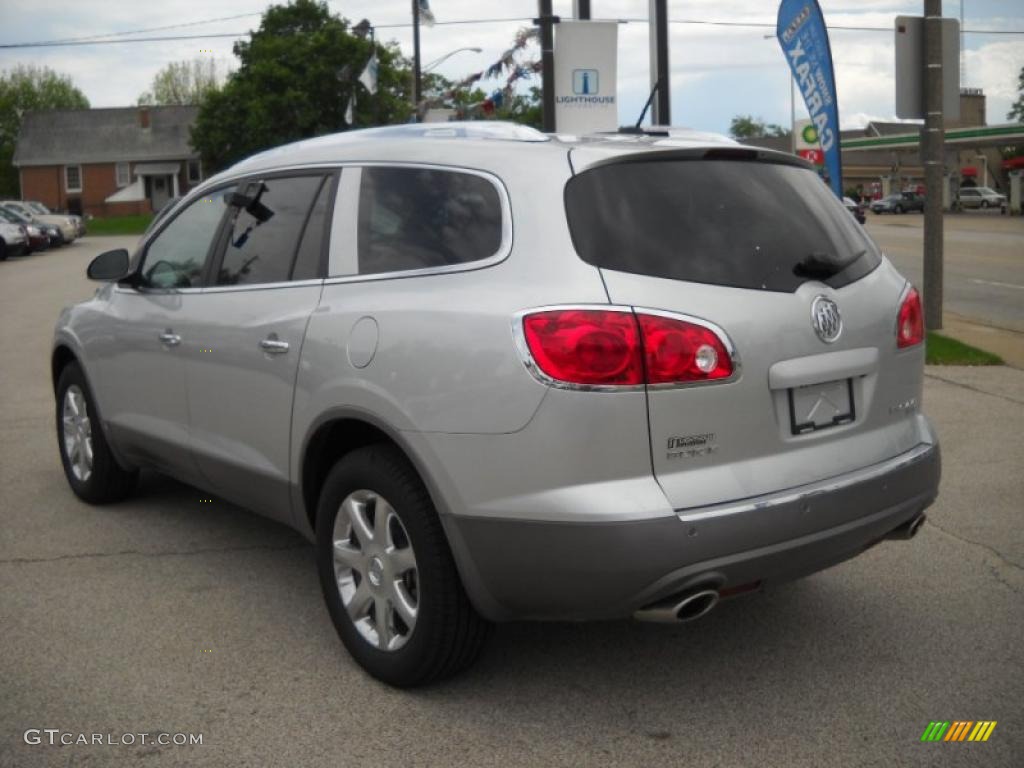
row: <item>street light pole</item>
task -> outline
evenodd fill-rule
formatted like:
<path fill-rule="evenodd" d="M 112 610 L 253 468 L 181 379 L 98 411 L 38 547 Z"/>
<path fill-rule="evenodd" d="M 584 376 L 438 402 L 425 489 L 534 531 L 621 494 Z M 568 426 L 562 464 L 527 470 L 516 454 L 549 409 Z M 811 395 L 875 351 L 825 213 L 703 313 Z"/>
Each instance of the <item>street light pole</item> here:
<path fill-rule="evenodd" d="M 419 122 L 420 117 L 419 112 L 422 99 L 422 81 L 421 62 L 420 39 L 420 0 L 412 0 L 413 24 L 413 45 L 414 51 L 413 74 L 413 102 L 415 121 Z"/>
<path fill-rule="evenodd" d="M 545 132 L 552 133 L 556 130 L 555 116 L 553 25 L 559 19 L 553 15 L 552 6 L 552 0 L 538 0 L 539 6 L 539 17 L 533 22 L 540 27 L 542 91 L 542 127 Z"/>
<path fill-rule="evenodd" d="M 925 122 L 922 145 L 925 170 L 925 185 L 923 278 L 925 321 L 926 327 L 935 330 L 942 329 L 943 285 L 943 247 L 944 243 L 942 201 L 944 134 L 943 107 L 942 34 L 942 0 L 924 0 L 924 62 L 924 98 Z"/>

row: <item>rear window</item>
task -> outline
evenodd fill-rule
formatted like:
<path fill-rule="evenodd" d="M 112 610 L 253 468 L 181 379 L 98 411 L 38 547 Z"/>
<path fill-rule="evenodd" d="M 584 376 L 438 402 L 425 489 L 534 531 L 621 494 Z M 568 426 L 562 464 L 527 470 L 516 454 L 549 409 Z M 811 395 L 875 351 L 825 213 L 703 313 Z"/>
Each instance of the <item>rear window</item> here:
<path fill-rule="evenodd" d="M 568 221 L 575 248 L 583 260 L 598 267 L 658 277 L 742 288 L 790 292 L 812 278 L 838 288 L 866 275 L 880 264 L 881 254 L 851 215 L 812 171 L 795 166 L 743 160 L 706 159 L 626 162 L 602 166 L 581 173 L 567 183 L 565 197 Z"/>

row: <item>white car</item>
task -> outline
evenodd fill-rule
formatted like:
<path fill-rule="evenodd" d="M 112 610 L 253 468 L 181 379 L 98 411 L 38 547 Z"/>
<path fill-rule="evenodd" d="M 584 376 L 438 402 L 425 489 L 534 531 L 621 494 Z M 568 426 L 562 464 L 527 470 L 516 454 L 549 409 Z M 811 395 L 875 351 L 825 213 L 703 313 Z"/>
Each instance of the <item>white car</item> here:
<path fill-rule="evenodd" d="M 959 191 L 959 202 L 961 207 L 965 209 L 970 208 L 979 208 L 986 209 L 992 207 L 999 208 L 1003 208 L 1007 205 L 1007 200 L 1005 196 L 996 192 L 988 187 L 962 187 Z"/>
<path fill-rule="evenodd" d="M 30 219 L 34 219 L 57 226 L 59 230 L 64 243 L 70 243 L 78 237 L 79 226 L 71 215 L 47 213 L 41 213 L 30 204 L 24 201 L 2 200 L 0 206 L 10 209 L 21 215 Z M 40 206 L 45 211 L 49 211 L 44 206 Z"/>
<path fill-rule="evenodd" d="M 24 253 L 28 245 L 26 236 L 21 227 L 0 219 L 0 261 L 5 260 L 9 256 L 16 256 Z"/>

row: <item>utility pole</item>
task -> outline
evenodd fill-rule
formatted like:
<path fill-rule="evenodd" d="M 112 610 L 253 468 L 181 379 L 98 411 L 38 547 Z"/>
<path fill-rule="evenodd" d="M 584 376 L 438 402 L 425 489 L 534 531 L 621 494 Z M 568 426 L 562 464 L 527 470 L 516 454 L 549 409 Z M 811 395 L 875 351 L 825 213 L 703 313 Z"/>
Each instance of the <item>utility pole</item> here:
<path fill-rule="evenodd" d="M 591 20 L 591 7 L 590 0 L 574 0 L 573 4 L 574 8 L 574 17 L 579 20 Z"/>
<path fill-rule="evenodd" d="M 652 111 L 652 125 L 671 125 L 668 32 L 667 0 L 649 0 L 650 58 L 650 84 L 652 90 L 658 88 Z"/>
<path fill-rule="evenodd" d="M 420 109 L 422 98 L 422 84 L 420 38 L 420 0 L 412 0 L 413 24 L 413 45 L 414 51 L 413 74 L 413 102 L 415 121 L 420 122 Z"/>
<path fill-rule="evenodd" d="M 534 24 L 539 25 L 542 59 L 542 126 L 544 131 L 550 133 L 556 131 L 555 120 L 554 65 L 553 38 L 553 24 L 560 20 L 552 13 L 552 0 L 539 0 L 539 17 L 534 20 Z"/>
<path fill-rule="evenodd" d="M 924 0 L 924 67 L 925 123 L 921 143 L 925 173 L 925 185 L 923 281 L 925 326 L 936 331 L 942 328 L 943 287 L 943 249 L 944 245 L 942 199 L 944 164 L 943 76 L 942 63 L 942 0 Z"/>

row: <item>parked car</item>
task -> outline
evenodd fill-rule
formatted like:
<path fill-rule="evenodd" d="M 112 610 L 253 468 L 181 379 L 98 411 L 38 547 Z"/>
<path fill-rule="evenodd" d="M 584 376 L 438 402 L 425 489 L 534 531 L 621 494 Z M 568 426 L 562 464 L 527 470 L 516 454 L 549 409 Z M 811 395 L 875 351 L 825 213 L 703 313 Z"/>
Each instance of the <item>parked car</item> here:
<path fill-rule="evenodd" d="M 108 284 L 59 316 L 51 355 L 59 451 L 70 488 L 84 501 L 101 504 L 128 496 L 140 468 L 156 469 L 294 527 L 313 542 L 327 609 L 345 646 L 369 673 L 395 686 L 419 685 L 464 669 L 479 654 L 491 621 L 635 618 L 672 624 L 702 616 L 720 600 L 829 567 L 887 538 L 913 537 L 937 493 L 940 469 L 937 436 L 921 410 L 925 339 L 919 295 L 802 160 L 783 153 L 747 149 L 724 137 L 554 137 L 512 124 L 446 123 L 353 131 L 290 145 L 251 157 L 190 191 L 130 255 L 124 250 L 102 253 L 89 265 L 88 276 Z"/>
<path fill-rule="evenodd" d="M 958 195 L 959 207 L 966 209 L 980 208 L 985 209 L 992 207 L 1005 208 L 1007 204 L 1007 198 L 988 187 L 960 187 Z"/>
<path fill-rule="evenodd" d="M 23 219 L 10 211 L 0 208 L 0 219 L 19 227 L 26 239 L 26 254 L 47 249 L 50 243 L 49 238 L 44 229 L 32 221 Z"/>
<path fill-rule="evenodd" d="M 27 204 L 23 201 L 16 201 L 6 200 L 0 202 L 0 206 L 13 211 L 24 217 L 56 225 L 60 232 L 63 243 L 69 243 L 77 238 L 78 226 L 70 216 L 59 214 L 38 214 Z"/>
<path fill-rule="evenodd" d="M 64 243 L 60 230 L 55 225 L 44 222 L 32 216 L 19 213 L 14 209 L 0 206 L 0 215 L 9 221 L 25 228 L 27 234 L 29 226 L 38 231 L 47 240 L 37 248 L 33 246 L 32 250 L 42 250 L 48 247 L 54 247 Z"/>
<path fill-rule="evenodd" d="M 28 245 L 27 237 L 24 230 L 21 226 L 2 219 L 0 222 L 0 261 L 6 260 L 10 256 L 19 256 L 26 252 Z"/>
<path fill-rule="evenodd" d="M 866 223 L 866 216 L 862 205 L 856 202 L 851 198 L 845 195 L 842 200 L 843 204 L 855 219 L 862 225 Z"/>
<path fill-rule="evenodd" d="M 912 192 L 901 192 L 903 193 L 892 194 L 875 201 L 870 206 L 873 213 L 879 214 L 884 213 L 900 214 L 912 211 L 924 212 L 924 197 Z"/>
<path fill-rule="evenodd" d="M 75 214 L 57 214 L 52 212 L 44 205 L 37 201 L 24 201 L 25 205 L 39 216 L 56 216 L 65 215 L 74 223 L 76 231 L 76 237 L 84 236 L 87 232 L 85 218 L 86 217 Z"/>

